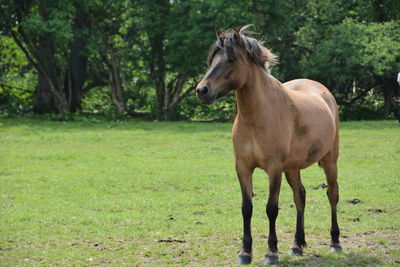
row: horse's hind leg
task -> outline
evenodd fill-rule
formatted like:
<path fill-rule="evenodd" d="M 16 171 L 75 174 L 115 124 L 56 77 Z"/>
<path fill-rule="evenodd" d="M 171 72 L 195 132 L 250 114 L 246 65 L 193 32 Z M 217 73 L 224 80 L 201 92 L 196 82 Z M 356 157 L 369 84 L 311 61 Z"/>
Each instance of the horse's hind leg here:
<path fill-rule="evenodd" d="M 304 213 L 305 207 L 306 191 L 301 181 L 300 174 L 300 170 L 285 172 L 285 174 L 287 181 L 291 187 L 293 191 L 293 196 L 296 207 L 297 213 L 296 227 L 296 231 L 293 245 L 292 246 L 289 251 L 289 255 L 290 254 L 298 256 L 302 256 L 302 248 L 306 246 L 304 230 Z"/>
<path fill-rule="evenodd" d="M 331 240 L 330 247 L 332 252 L 341 252 L 342 250 L 339 240 L 340 231 L 337 220 L 337 212 L 336 207 L 339 200 L 339 190 L 337 180 L 337 161 L 338 155 L 337 150 L 330 151 L 325 157 L 320 161 L 325 173 L 328 185 L 327 195 L 330 203 L 331 209 L 331 230 L 330 228 Z"/>
<path fill-rule="evenodd" d="M 236 169 L 240 184 L 242 195 L 242 205 L 243 227 L 243 233 L 242 248 L 239 253 L 237 257 L 237 264 L 241 265 L 244 264 L 250 264 L 252 259 L 252 245 L 251 224 L 251 220 L 253 207 L 252 203 L 253 191 L 252 178 L 252 174 L 254 169 L 249 169 L 243 164 L 236 162 Z"/>

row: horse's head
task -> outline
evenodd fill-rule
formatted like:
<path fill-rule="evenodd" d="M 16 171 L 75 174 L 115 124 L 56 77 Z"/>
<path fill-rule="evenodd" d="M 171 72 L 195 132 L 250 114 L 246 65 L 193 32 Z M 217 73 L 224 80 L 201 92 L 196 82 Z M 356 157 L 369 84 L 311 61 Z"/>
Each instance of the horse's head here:
<path fill-rule="evenodd" d="M 230 91 L 240 89 L 245 83 L 251 70 L 251 64 L 255 64 L 268 71 L 269 66 L 276 61 L 276 57 L 267 49 L 263 46 L 261 42 L 251 37 L 245 35 L 247 26 L 238 29 L 234 28 L 227 31 L 223 32 L 216 28 L 217 41 L 210 47 L 208 57 L 208 71 L 197 86 L 196 93 L 202 103 L 207 104 L 212 104 L 216 99 L 225 95 Z"/>

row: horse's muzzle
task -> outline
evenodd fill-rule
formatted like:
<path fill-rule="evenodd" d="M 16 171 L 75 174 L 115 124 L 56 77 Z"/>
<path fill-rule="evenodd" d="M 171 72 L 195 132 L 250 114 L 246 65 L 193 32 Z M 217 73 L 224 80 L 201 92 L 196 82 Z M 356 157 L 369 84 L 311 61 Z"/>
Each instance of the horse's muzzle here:
<path fill-rule="evenodd" d="M 215 101 L 215 97 L 211 92 L 208 86 L 204 86 L 204 87 L 196 89 L 196 94 L 199 99 L 202 103 L 207 105 L 211 104 Z"/>

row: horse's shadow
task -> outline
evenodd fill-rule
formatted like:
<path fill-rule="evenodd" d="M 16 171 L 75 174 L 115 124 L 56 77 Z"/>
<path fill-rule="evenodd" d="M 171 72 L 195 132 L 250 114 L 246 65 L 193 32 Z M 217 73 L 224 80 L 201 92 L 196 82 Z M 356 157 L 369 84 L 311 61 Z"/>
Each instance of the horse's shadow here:
<path fill-rule="evenodd" d="M 375 257 L 358 254 L 358 253 L 349 252 L 336 255 L 335 254 L 329 255 L 324 255 L 316 254 L 306 255 L 302 257 L 293 257 L 288 255 L 284 256 L 282 255 L 278 266 L 379 266 L 384 264 L 383 262 Z"/>

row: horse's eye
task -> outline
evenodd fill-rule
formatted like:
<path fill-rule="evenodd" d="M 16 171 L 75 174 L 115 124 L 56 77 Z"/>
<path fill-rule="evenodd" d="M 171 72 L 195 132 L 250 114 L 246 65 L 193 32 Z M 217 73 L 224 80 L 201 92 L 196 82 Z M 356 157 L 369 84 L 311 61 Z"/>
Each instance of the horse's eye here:
<path fill-rule="evenodd" d="M 235 61 L 232 59 L 228 59 L 228 63 L 233 63 Z"/>

